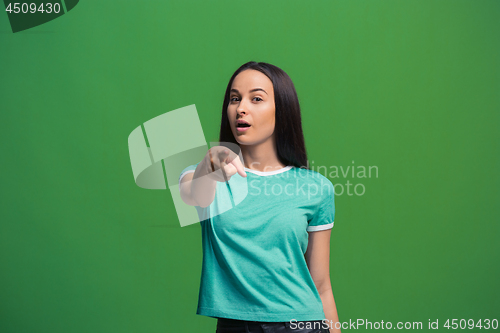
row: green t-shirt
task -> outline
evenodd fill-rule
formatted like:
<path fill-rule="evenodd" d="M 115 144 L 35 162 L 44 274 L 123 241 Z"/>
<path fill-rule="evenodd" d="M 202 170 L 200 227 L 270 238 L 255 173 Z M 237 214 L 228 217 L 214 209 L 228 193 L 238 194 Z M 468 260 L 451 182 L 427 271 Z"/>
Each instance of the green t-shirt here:
<path fill-rule="evenodd" d="M 197 314 L 206 316 L 255 321 L 284 322 L 294 319 L 300 321 L 325 319 L 322 302 L 308 269 L 304 256 L 308 243 L 308 232 L 331 229 L 334 222 L 334 187 L 330 180 L 317 172 L 297 167 L 288 166 L 278 170 L 262 172 L 245 168 L 247 178 L 235 174 L 227 183 L 217 182 L 215 201 L 206 208 L 196 207 L 201 220 L 203 259 Z M 197 164 L 183 170 L 179 179 L 189 172 L 194 172 Z"/>

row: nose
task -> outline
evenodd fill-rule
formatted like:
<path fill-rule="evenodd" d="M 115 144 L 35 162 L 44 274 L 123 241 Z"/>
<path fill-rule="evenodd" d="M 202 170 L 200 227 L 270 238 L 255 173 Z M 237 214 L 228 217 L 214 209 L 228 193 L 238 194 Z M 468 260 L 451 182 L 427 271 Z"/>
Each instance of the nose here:
<path fill-rule="evenodd" d="M 236 110 L 238 115 L 242 114 L 246 114 L 247 113 L 246 108 L 246 106 L 244 104 L 244 99 L 241 99 L 240 103 L 239 103 L 237 108 Z"/>

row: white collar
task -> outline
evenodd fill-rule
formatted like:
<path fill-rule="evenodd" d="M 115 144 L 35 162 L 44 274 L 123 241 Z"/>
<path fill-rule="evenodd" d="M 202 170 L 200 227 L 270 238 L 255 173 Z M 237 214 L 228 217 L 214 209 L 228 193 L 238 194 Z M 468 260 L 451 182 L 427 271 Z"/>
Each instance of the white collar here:
<path fill-rule="evenodd" d="M 261 171 L 250 169 L 245 167 L 244 169 L 246 172 L 250 172 L 256 174 L 256 175 L 265 176 L 273 175 L 277 174 L 282 173 L 291 169 L 294 166 L 288 165 L 290 166 L 286 166 L 280 169 L 269 171 Z"/>

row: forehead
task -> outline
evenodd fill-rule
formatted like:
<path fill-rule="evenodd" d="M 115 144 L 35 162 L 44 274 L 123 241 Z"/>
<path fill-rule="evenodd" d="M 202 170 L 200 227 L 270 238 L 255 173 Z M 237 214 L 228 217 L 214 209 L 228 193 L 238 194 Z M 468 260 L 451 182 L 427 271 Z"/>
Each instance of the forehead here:
<path fill-rule="evenodd" d="M 245 70 L 237 75 L 234 79 L 231 87 L 237 89 L 240 93 L 245 92 L 258 87 L 265 89 L 268 93 L 273 91 L 273 85 L 270 79 L 264 74 L 258 71 L 254 70 Z"/>

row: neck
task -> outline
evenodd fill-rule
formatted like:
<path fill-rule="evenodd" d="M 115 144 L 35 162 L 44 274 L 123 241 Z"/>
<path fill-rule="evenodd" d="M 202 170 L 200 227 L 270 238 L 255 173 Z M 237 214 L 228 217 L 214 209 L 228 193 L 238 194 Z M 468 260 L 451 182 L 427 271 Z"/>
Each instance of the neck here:
<path fill-rule="evenodd" d="M 276 170 L 285 167 L 278 159 L 277 151 L 274 137 L 273 137 L 263 142 L 253 145 L 240 145 L 242 155 L 244 161 L 245 167 L 250 169 L 264 172 Z"/>

